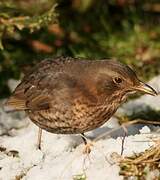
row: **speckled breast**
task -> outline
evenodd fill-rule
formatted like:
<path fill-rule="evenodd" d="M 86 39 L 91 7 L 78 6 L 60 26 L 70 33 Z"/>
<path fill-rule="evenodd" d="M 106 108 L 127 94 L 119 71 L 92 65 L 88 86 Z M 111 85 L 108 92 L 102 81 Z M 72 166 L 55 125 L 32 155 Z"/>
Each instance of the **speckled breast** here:
<path fill-rule="evenodd" d="M 99 127 L 105 123 L 114 113 L 117 110 L 118 106 L 117 104 L 111 105 L 91 105 L 83 104 L 79 104 L 72 107 L 72 108 L 65 111 L 60 110 L 62 109 L 57 109 L 56 111 L 52 109 L 47 110 L 35 111 L 27 111 L 27 113 L 32 121 L 38 126 L 43 129 L 50 132 L 57 134 L 71 134 L 84 133 L 84 132 L 92 130 Z"/>

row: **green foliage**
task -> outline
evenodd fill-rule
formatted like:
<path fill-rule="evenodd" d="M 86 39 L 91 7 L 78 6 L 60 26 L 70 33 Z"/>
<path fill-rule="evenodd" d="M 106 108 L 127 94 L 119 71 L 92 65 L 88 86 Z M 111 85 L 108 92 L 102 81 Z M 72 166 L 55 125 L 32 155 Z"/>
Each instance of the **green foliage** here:
<path fill-rule="evenodd" d="M 73 180 L 87 180 L 87 178 L 85 174 L 77 174 L 79 175 L 75 175 L 73 178 Z"/>
<path fill-rule="evenodd" d="M 57 19 L 57 15 L 55 12 L 55 5 L 53 5 L 53 7 L 43 14 L 41 15 L 30 16 L 28 15 L 17 15 L 16 9 L 18 11 L 17 7 L 14 7 L 12 4 L 8 3 L 2 3 L 1 1 L 0 6 L 0 11 L 1 9 L 0 16 L 0 23 L 1 21 L 0 30 L 0 49 L 4 50 L 3 49 L 2 40 L 3 36 L 6 36 L 3 34 L 7 34 L 11 36 L 14 36 L 15 30 L 20 30 L 27 29 L 31 32 L 33 32 L 40 29 L 40 28 L 45 27 L 49 24 L 51 23 L 55 23 Z"/>

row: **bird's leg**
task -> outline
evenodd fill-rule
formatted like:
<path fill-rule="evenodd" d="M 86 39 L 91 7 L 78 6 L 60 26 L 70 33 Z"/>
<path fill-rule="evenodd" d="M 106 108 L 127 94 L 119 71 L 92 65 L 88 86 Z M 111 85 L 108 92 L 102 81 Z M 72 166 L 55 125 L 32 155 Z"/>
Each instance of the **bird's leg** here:
<path fill-rule="evenodd" d="M 84 142 L 85 146 L 84 152 L 85 154 L 89 154 L 91 151 L 91 146 L 93 146 L 92 142 L 88 142 L 86 137 L 83 132 L 82 134 L 81 132 L 81 136 Z"/>
<path fill-rule="evenodd" d="M 85 135 L 83 134 L 85 133 L 81 133 L 81 137 L 85 145 L 87 144 L 87 139 Z"/>
<path fill-rule="evenodd" d="M 43 129 L 39 128 L 38 133 L 37 146 L 38 149 L 41 150 L 41 140 L 42 134 L 42 130 Z"/>

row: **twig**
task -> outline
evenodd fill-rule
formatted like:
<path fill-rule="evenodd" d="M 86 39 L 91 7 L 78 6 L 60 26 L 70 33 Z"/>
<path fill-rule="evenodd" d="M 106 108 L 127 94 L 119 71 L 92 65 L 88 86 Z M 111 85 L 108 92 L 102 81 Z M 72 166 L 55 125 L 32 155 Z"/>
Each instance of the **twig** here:
<path fill-rule="evenodd" d="M 121 153 L 120 153 L 122 157 L 124 150 L 124 145 L 126 136 L 128 131 L 127 130 L 125 126 L 122 126 L 122 127 L 124 131 L 124 136 L 122 138 L 122 144 L 121 149 Z"/>

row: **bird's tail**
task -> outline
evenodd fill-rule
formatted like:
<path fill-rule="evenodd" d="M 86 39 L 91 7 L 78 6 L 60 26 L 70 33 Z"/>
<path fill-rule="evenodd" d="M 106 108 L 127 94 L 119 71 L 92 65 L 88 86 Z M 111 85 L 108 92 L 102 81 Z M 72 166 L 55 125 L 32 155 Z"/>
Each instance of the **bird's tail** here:
<path fill-rule="evenodd" d="M 27 108 L 26 109 L 26 104 L 24 100 L 22 99 L 20 99 L 16 97 L 14 95 L 12 96 L 6 101 L 4 105 L 5 107 L 5 108 L 13 110 L 26 110 Z"/>

